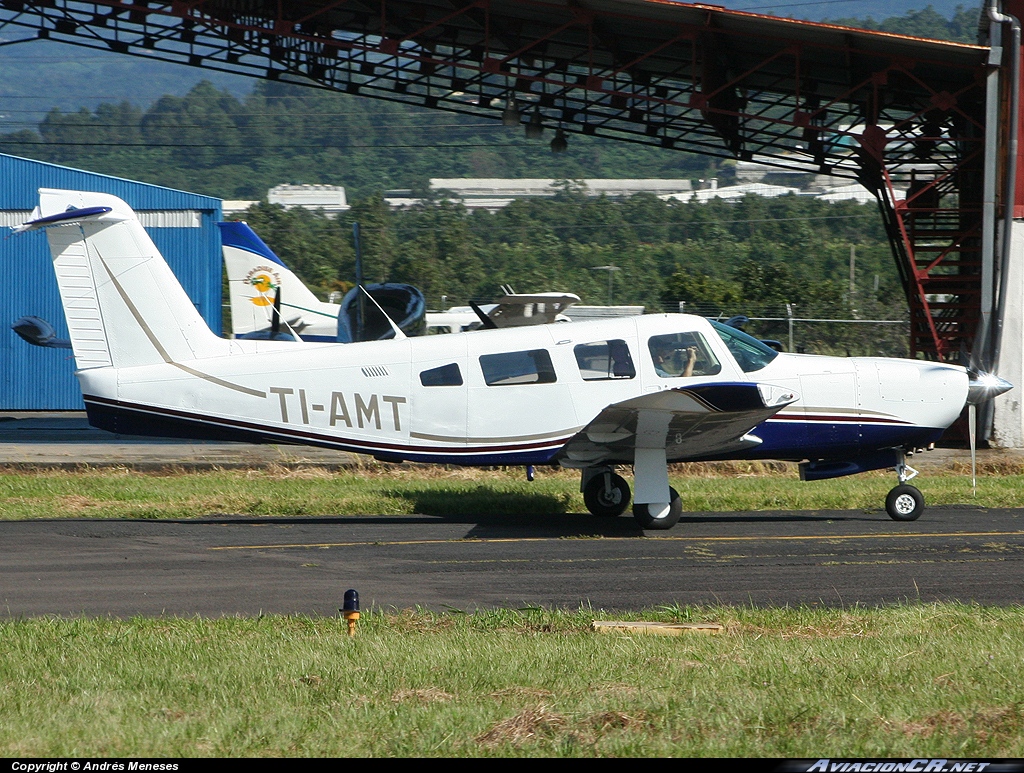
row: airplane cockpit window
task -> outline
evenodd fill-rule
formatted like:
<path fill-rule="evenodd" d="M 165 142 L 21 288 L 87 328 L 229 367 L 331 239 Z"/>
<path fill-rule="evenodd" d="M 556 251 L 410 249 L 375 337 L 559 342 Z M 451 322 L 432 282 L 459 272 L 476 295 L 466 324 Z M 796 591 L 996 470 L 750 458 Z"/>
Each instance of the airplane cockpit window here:
<path fill-rule="evenodd" d="M 441 366 L 421 372 L 420 377 L 421 384 L 426 387 L 441 386 L 460 386 L 464 383 L 458 363 L 452 363 L 447 365 Z"/>
<path fill-rule="evenodd" d="M 576 345 L 574 351 L 583 381 L 622 379 L 634 378 L 636 373 L 627 343 L 622 340 L 608 340 Z"/>
<path fill-rule="evenodd" d="M 712 325 L 735 358 L 741 369 L 745 372 L 752 372 L 762 369 L 778 356 L 778 352 L 762 342 L 742 331 L 715 321 L 711 320 Z"/>
<path fill-rule="evenodd" d="M 721 371 L 721 364 L 714 355 L 703 336 L 696 332 L 689 332 L 652 336 L 649 340 L 649 350 L 658 376 L 668 378 L 715 375 Z"/>
<path fill-rule="evenodd" d="M 480 356 L 480 365 L 487 385 L 516 385 L 538 383 L 552 383 L 556 381 L 556 374 L 549 353 L 543 349 L 526 351 L 512 352 Z"/>

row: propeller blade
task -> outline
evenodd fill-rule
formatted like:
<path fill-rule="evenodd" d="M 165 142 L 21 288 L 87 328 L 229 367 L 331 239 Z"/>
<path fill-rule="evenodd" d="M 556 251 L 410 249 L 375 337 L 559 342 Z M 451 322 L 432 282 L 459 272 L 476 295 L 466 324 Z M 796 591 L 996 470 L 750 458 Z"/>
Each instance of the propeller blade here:
<path fill-rule="evenodd" d="M 271 340 L 275 340 L 280 330 L 281 314 L 280 310 L 281 306 L 281 292 L 280 287 L 276 287 L 271 320 Z"/>
<path fill-rule="evenodd" d="M 973 494 L 976 498 L 976 440 L 977 418 L 977 405 L 972 403 L 968 407 L 968 416 L 969 438 L 971 457 L 972 485 Z"/>

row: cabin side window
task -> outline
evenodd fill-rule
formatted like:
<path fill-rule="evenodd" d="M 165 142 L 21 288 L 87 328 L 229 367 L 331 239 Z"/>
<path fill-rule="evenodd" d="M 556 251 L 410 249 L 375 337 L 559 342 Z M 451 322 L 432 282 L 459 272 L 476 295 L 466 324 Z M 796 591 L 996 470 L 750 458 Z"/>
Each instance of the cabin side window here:
<path fill-rule="evenodd" d="M 652 336 L 649 340 L 649 351 L 656 371 L 659 376 L 667 378 L 716 375 L 721 372 L 721 365 L 700 333 L 693 332 Z"/>
<path fill-rule="evenodd" d="M 457 362 L 427 370 L 420 373 L 420 382 L 424 387 L 447 386 L 461 386 L 464 382 Z"/>
<path fill-rule="evenodd" d="M 514 385 L 538 383 L 552 383 L 556 381 L 556 375 L 549 353 L 544 349 L 483 355 L 479 359 L 486 385 Z"/>
<path fill-rule="evenodd" d="M 762 369 L 778 356 L 777 352 L 766 344 L 756 339 L 744 332 L 712 320 L 711 323 L 737 361 L 737 363 L 744 372 L 752 372 Z"/>
<path fill-rule="evenodd" d="M 574 351 L 582 379 L 586 381 L 625 379 L 635 378 L 636 372 L 626 341 L 616 339 L 576 345 Z"/>

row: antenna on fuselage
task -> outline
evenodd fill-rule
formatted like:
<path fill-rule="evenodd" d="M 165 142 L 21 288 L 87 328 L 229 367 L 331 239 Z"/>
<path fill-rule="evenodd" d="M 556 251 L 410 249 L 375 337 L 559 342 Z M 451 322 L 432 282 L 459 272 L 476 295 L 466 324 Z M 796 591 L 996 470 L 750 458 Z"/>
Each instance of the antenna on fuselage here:
<path fill-rule="evenodd" d="M 396 341 L 409 338 L 385 311 L 372 295 L 361 284 L 359 289 L 360 289 L 374 304 L 387 321 L 394 332 Z"/>
<path fill-rule="evenodd" d="M 470 300 L 469 305 L 481 321 L 483 329 L 497 329 L 498 326 L 493 319 L 486 314 L 475 302 L 471 301 Z"/>

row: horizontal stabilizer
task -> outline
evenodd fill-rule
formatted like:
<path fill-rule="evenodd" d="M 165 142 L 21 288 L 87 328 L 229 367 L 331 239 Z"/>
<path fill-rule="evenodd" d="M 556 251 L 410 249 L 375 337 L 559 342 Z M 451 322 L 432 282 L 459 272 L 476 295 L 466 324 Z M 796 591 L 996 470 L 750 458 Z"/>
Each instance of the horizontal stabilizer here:
<path fill-rule="evenodd" d="M 56 331 L 50 323 L 41 318 L 33 316 L 25 316 L 12 323 L 11 327 L 18 336 L 28 343 L 38 347 L 72 349 L 71 340 L 57 337 Z"/>

